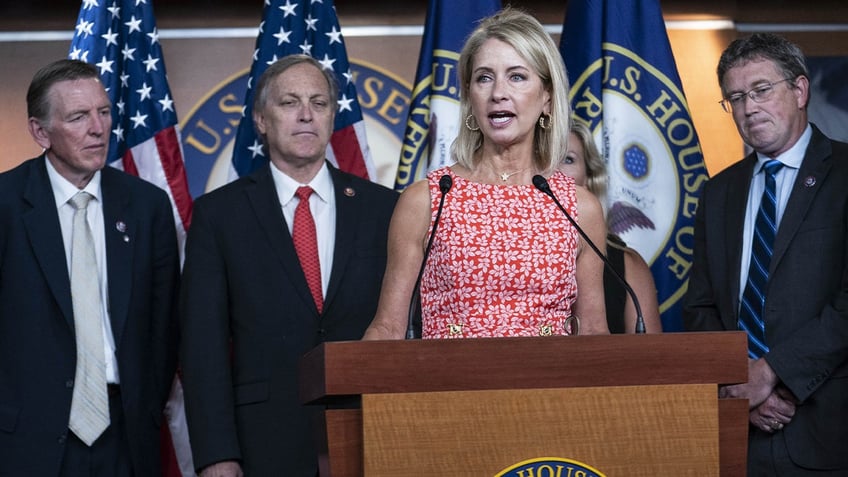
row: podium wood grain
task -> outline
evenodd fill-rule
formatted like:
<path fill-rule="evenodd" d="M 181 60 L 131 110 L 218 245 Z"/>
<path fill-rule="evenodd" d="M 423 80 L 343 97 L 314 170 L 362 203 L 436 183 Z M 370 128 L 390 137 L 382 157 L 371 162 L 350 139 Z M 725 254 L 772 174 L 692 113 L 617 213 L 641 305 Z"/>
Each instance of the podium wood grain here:
<path fill-rule="evenodd" d="M 548 389 L 364 395 L 363 399 L 364 475 L 371 477 L 395 477 L 433 475 L 448 475 L 458 477 L 490 477 L 519 462 L 541 457 L 559 457 L 584 463 L 609 476 L 719 475 L 719 448 L 718 409 L 714 385 L 664 385 L 659 386 L 603 387 Z"/>
<path fill-rule="evenodd" d="M 717 420 L 720 475 L 739 475 L 745 464 L 747 425 L 747 405 L 737 400 L 717 400 L 717 385 L 747 381 L 746 337 L 741 331 L 715 333 L 674 333 L 654 335 L 629 335 L 451 340 L 432 340 L 324 343 L 307 354 L 301 362 L 301 396 L 304 403 L 329 405 L 361 395 L 366 401 L 381 394 L 409 394 L 463 391 L 578 390 L 582 388 L 614 388 L 697 385 L 708 385 Z M 363 453 L 364 417 L 360 409 L 329 409 L 321 430 L 323 435 L 321 468 L 322 476 L 358 476 L 364 472 Z M 596 425 L 606 426 L 610 420 L 602 419 Z"/>

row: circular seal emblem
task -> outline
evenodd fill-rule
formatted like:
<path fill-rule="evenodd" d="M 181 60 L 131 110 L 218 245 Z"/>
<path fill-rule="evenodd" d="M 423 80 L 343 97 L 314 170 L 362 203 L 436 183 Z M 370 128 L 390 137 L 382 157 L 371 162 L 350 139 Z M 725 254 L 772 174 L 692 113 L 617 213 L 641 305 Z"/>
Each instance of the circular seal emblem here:
<path fill-rule="evenodd" d="M 234 172 L 231 165 L 233 146 L 242 113 L 249 71 L 245 69 L 220 83 L 195 105 L 181 123 L 185 168 L 192 197 L 197 197 L 232 180 Z M 377 171 L 377 182 L 390 187 L 394 186 L 406 115 L 410 101 L 411 85 L 392 73 L 370 63 L 351 59 L 351 71 L 357 86 L 358 99 L 364 116 L 369 144 Z"/>
<path fill-rule="evenodd" d="M 657 284 L 661 314 L 676 304 L 685 292 L 692 251 L 694 217 L 701 185 L 708 179 L 698 140 L 683 93 L 668 76 L 631 51 L 618 45 L 605 43 L 602 58 L 590 65 L 574 83 L 570 94 L 576 117 L 588 125 L 606 161 L 609 175 L 609 188 L 604 202 L 607 210 L 609 231 L 620 236 L 631 247 L 637 250 L 650 265 Z"/>
<path fill-rule="evenodd" d="M 527 460 L 520 462 L 506 469 L 495 475 L 495 477 L 602 477 L 606 475 L 592 467 L 574 460 L 554 457 L 544 457 Z"/>
<path fill-rule="evenodd" d="M 403 142 L 397 176 L 397 188 L 402 189 L 423 177 L 428 171 L 450 163 L 450 146 L 457 134 L 461 123 L 459 116 L 459 94 L 457 72 L 459 53 L 450 50 L 434 49 L 432 71 L 415 85 Z"/>

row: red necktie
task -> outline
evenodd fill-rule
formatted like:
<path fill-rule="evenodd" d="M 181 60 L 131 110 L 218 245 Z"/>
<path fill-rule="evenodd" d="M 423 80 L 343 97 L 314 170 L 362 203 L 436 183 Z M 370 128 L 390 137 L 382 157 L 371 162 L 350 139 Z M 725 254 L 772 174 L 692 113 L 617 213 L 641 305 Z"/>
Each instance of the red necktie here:
<path fill-rule="evenodd" d="M 309 198 L 314 191 L 308 186 L 300 186 L 294 194 L 299 198 L 299 202 L 295 210 L 292 236 L 296 251 L 318 312 L 322 313 L 323 303 L 321 273 L 318 253 L 316 227 L 309 205 Z"/>

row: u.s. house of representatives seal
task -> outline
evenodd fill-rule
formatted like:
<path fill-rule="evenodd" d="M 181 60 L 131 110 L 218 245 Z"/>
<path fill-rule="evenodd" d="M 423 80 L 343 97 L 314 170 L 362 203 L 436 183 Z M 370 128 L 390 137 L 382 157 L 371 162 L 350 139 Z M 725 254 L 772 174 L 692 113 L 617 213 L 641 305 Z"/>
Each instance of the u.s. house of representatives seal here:
<path fill-rule="evenodd" d="M 606 200 L 610 232 L 618 234 L 648 262 L 657 281 L 660 309 L 662 313 L 681 299 L 691 263 L 694 218 L 700 189 L 707 177 L 703 157 L 683 93 L 668 76 L 629 50 L 618 45 L 603 43 L 603 57 L 590 65 L 573 84 L 571 94 L 576 116 L 587 123 L 607 161 L 609 184 Z M 592 88 L 600 83 L 601 91 Z"/>
<path fill-rule="evenodd" d="M 598 470 L 586 464 L 574 460 L 555 457 L 541 457 L 520 462 L 498 473 L 493 477 L 605 477 L 605 475 Z"/>

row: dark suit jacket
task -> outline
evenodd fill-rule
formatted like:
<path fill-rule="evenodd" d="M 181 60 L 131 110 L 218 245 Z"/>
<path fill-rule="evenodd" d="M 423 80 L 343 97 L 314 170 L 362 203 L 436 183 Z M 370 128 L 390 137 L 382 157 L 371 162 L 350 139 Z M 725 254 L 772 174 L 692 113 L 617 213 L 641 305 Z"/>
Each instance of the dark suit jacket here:
<path fill-rule="evenodd" d="M 334 257 L 323 313 L 319 316 L 311 296 L 284 220 L 269 165 L 257 172 L 202 196 L 195 203 L 192 226 L 188 236 L 181 299 L 182 346 L 181 361 L 186 406 L 194 463 L 198 469 L 223 460 L 240 459 L 247 476 L 316 476 L 317 458 L 311 428 L 314 409 L 299 404 L 297 366 L 302 355 L 323 341 L 360 339 L 375 314 L 386 260 L 388 224 L 398 193 L 330 167 L 336 198 L 336 229 Z"/>
<path fill-rule="evenodd" d="M 784 384 L 802 401 L 793 419 L 780 434 L 785 440 L 792 459 L 798 465 L 814 469 L 848 469 L 848 293 L 848 145 L 830 140 L 813 126 L 813 134 L 776 234 L 764 313 L 766 336 L 771 351 L 764 357 Z M 693 263 L 684 313 L 684 323 L 688 330 L 737 330 L 743 226 L 748 192 L 756 156 L 752 154 L 715 176 L 704 187 L 696 219 Z"/>
<path fill-rule="evenodd" d="M 69 276 L 56 205 L 42 155 L 0 175 L 0 476 L 57 476 L 67 435 L 75 367 L 75 341 Z M 115 341 L 123 407 L 134 469 L 137 475 L 160 475 L 159 436 L 162 414 L 175 370 L 177 345 L 176 299 L 179 274 L 179 260 L 173 216 L 167 195 L 157 187 L 107 166 L 101 173 L 111 323 Z M 117 221 L 126 223 L 126 232 L 117 231 Z"/>

